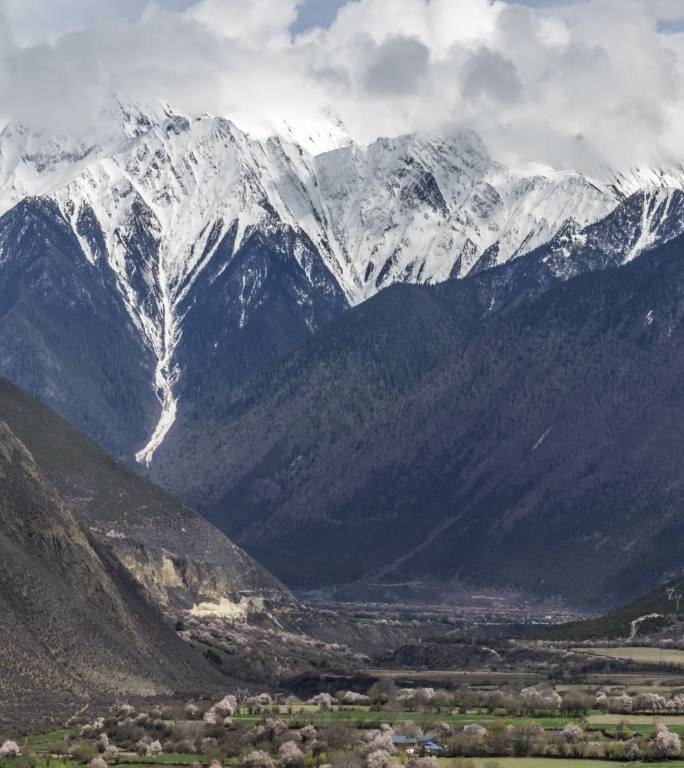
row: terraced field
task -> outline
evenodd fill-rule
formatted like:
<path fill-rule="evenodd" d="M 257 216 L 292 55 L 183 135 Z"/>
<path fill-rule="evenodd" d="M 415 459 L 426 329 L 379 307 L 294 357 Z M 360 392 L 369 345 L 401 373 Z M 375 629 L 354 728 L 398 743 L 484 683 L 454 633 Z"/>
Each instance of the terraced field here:
<path fill-rule="evenodd" d="M 578 653 L 635 661 L 641 663 L 668 664 L 680 666 L 684 667 L 684 651 L 673 649 L 664 649 L 652 647 L 617 647 L 615 648 L 579 648 L 573 649 Z"/>

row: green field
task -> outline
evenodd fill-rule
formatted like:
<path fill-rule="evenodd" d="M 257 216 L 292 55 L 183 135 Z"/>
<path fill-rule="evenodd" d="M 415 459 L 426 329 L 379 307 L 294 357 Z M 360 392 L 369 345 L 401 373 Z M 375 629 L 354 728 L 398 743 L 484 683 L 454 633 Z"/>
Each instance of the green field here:
<path fill-rule="evenodd" d="M 64 728 L 47 733 L 35 735 L 28 737 L 27 742 L 31 749 L 40 752 L 57 752 L 64 747 L 64 739 L 71 731 L 68 729 Z"/>
<path fill-rule="evenodd" d="M 586 685 L 607 686 L 623 686 L 628 687 L 643 686 L 651 689 L 659 686 L 684 687 L 684 679 L 681 672 L 674 672 L 668 673 L 658 672 L 657 676 L 640 673 L 596 674 L 591 674 L 586 677 Z"/>
<path fill-rule="evenodd" d="M 118 765 L 142 765 L 146 766 L 158 764 L 167 765 L 182 765 L 191 764 L 199 759 L 196 754 L 166 754 L 150 757 L 141 757 L 137 755 L 131 755 L 127 757 L 126 753 L 120 753 L 116 763 Z"/>
<path fill-rule="evenodd" d="M 680 666 L 684 666 L 684 651 L 673 649 L 664 649 L 652 647 L 619 647 L 615 648 L 577 648 L 573 649 L 575 652 L 580 653 L 634 661 L 644 663 L 669 664 Z"/>
<path fill-rule="evenodd" d="M 422 670 L 418 671 L 403 669 L 374 669 L 367 672 L 369 677 L 421 680 L 432 680 L 439 681 L 454 680 L 460 683 L 485 684 L 489 682 L 496 684 L 508 682 L 542 681 L 546 679 L 546 675 L 536 672 L 532 672 L 525 670 L 515 670 L 502 672 L 492 671 L 432 670 Z"/>
<path fill-rule="evenodd" d="M 631 764 L 605 760 L 545 758 L 526 757 L 520 758 L 507 757 L 503 758 L 471 758 L 476 768 L 491 768 L 495 765 L 501 768 L 608 768 L 612 765 L 618 766 L 622 765 L 626 766 Z M 656 763 L 639 763 L 640 768 L 661 768 L 665 766 L 669 768 L 684 768 L 684 761 L 679 760 Z M 64 761 L 53 759 L 49 763 L 49 768 L 83 768 L 81 764 L 71 761 Z M 132 768 L 139 766 L 149 766 L 150 762 L 137 760 L 129 762 L 120 761 L 115 764 Z M 438 758 L 439 768 L 451 768 L 454 762 L 452 758 Z M 37 768 L 48 768 L 47 760 L 44 756 L 37 759 Z M 193 756 L 194 760 L 207 763 L 207 759 L 200 756 Z M 166 765 L 173 764 L 170 759 L 163 763 L 158 758 L 155 762 Z M 11 768 L 14 761 L 8 760 L 2 762 Z M 399 760 L 395 759 L 395 764 L 399 766 Z M 176 765 L 184 765 L 179 760 Z M 174 758 L 169 754 L 168 758 Z"/>
<path fill-rule="evenodd" d="M 624 722 L 629 724 L 642 725 L 653 725 L 658 722 L 668 725 L 679 725 L 684 726 L 684 715 L 632 715 L 610 714 L 601 714 L 599 715 L 591 715 L 586 720 L 591 724 L 603 724 L 612 725 Z"/>
<path fill-rule="evenodd" d="M 611 765 L 629 765 L 631 764 L 604 760 L 554 758 L 536 758 L 532 757 L 522 758 L 507 757 L 509 758 L 472 758 L 477 768 L 484 768 L 495 763 L 502 768 L 606 768 Z M 684 761 L 677 760 L 664 763 L 639 763 L 640 768 L 653 768 L 665 765 L 669 768 L 684 768 Z M 454 761 L 447 759 L 439 759 L 440 768 L 448 768 L 449 764 Z"/>
<path fill-rule="evenodd" d="M 630 694 L 653 693 L 663 695 L 667 698 L 677 693 L 682 692 L 682 686 L 678 684 L 671 684 L 659 683 L 652 685 L 628 684 L 620 683 L 622 684 L 606 685 L 599 686 L 604 690 L 608 691 L 612 694 L 619 695 L 627 690 Z M 570 691 L 589 692 L 595 692 L 598 686 L 587 683 L 580 684 L 560 684 L 555 686 L 555 690 L 559 693 Z"/>
<path fill-rule="evenodd" d="M 684 716 L 662 716 L 616 715 L 604 714 L 602 715 L 593 715 L 587 718 L 587 720 L 592 729 L 599 729 L 608 730 L 621 723 L 625 723 L 630 730 L 643 736 L 650 736 L 654 730 L 655 724 L 659 722 L 668 726 L 668 729 L 684 737 Z"/>
<path fill-rule="evenodd" d="M 505 714 L 504 709 L 491 714 L 477 714 L 477 710 L 470 710 L 466 715 L 454 710 L 429 713 L 410 711 L 372 710 L 368 707 L 335 706 L 332 711 L 321 713 L 315 705 L 295 704 L 290 715 L 286 706 L 278 707 L 279 717 L 297 728 L 306 723 L 321 726 L 329 722 L 346 721 L 364 727 L 373 727 L 381 722 L 395 725 L 409 720 L 428 732 L 433 723 L 446 722 L 459 728 L 472 723 L 480 723 L 487 727 L 493 720 L 508 725 L 538 724 L 548 732 L 561 731 L 570 722 L 581 723 L 583 719 L 566 715 L 547 717 L 522 717 Z M 611 715 L 592 710 L 587 718 L 587 723 L 591 731 L 596 731 L 592 739 L 604 740 L 599 731 L 605 731 L 609 736 L 617 724 L 625 722 L 630 731 L 650 737 L 657 721 L 663 723 L 684 738 L 684 716 Z M 503 758 L 476 758 L 471 761 L 476 768 L 582 768 L 606 768 L 617 761 L 589 759 L 545 758 L 538 757 L 520 758 L 507 757 Z M 73 730 L 63 729 L 30 737 L 22 742 L 24 754 L 34 752 L 37 756 L 36 768 L 83 768 L 72 759 L 61 759 L 50 756 L 64 754 L 65 739 Z M 165 768 L 186 768 L 197 760 L 206 766 L 210 761 L 206 755 L 182 754 L 166 754 L 153 757 L 140 757 L 133 752 L 120 752 L 115 764 L 124 768 L 149 768 L 156 765 Z M 236 714 L 232 719 L 248 726 L 261 722 L 268 714 Z M 451 768 L 455 760 L 444 758 L 439 760 L 439 768 Z M 201 720 L 184 721 L 186 726 L 196 726 L 199 732 L 205 725 Z M 665 763 L 670 768 L 684 768 L 684 759 Z M 0 768 L 20 768 L 11 760 L 0 762 Z M 587 682 L 572 686 L 580 689 L 589 687 Z M 655 686 L 647 686 L 648 690 L 653 690 Z M 393 762 L 398 766 L 399 758 Z"/>
<path fill-rule="evenodd" d="M 112 765 L 128 768 L 147 768 L 151 765 L 176 766 L 187 766 L 198 760 L 207 764 L 211 761 L 200 755 L 177 755 L 173 754 L 157 756 L 153 758 L 142 758 L 136 755 L 125 756 L 125 754 L 119 758 Z M 36 768 L 84 768 L 83 764 L 74 760 L 49 757 L 45 754 L 38 752 L 36 760 Z M 22 758 L 16 759 L 9 758 L 1 761 L 0 765 L 10 768 L 16 764 L 22 764 Z"/>
<path fill-rule="evenodd" d="M 570 722 L 580 722 L 580 718 L 565 716 L 543 718 L 510 717 L 487 714 L 462 714 L 451 712 L 429 713 L 410 711 L 372 711 L 367 709 L 361 710 L 350 708 L 323 713 L 317 712 L 299 714 L 295 711 L 292 715 L 282 713 L 280 717 L 286 722 L 304 722 L 316 725 L 327 722 L 342 721 L 358 722 L 363 721 L 394 724 L 403 722 L 430 723 L 444 722 L 463 726 L 473 723 L 484 723 L 499 720 L 508 725 L 535 722 L 547 729 L 562 727 Z M 256 724 L 263 720 L 263 715 L 235 715 L 232 720 Z"/>

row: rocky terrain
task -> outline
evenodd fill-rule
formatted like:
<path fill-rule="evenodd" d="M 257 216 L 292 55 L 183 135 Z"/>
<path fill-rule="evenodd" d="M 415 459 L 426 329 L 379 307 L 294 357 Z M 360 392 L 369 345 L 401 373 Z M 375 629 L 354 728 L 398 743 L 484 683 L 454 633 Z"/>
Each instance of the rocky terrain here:
<path fill-rule="evenodd" d="M 152 601 L 162 607 L 189 609 L 201 602 L 221 604 L 226 615 L 246 615 L 252 610 L 263 612 L 265 602 L 277 603 L 292 600 L 288 592 L 278 581 L 202 518 L 169 495 L 132 471 L 58 416 L 4 379 L 0 384 L 0 418 L 18 437 L 32 454 L 45 477 L 53 485 L 87 529 L 89 535 L 113 554 L 130 575 L 144 587 Z"/>
<path fill-rule="evenodd" d="M 41 469 L 34 456 L 4 420 L 0 418 L 0 593 L 2 661 L 0 676 L 3 698 L 0 718 L 5 722 L 61 722 L 87 701 L 96 701 L 123 695 L 148 696 L 215 689 L 218 681 L 208 664 L 177 637 L 159 611 L 150 604 L 137 583 L 108 549 L 99 545 L 80 524 L 68 500 L 63 497 Z"/>

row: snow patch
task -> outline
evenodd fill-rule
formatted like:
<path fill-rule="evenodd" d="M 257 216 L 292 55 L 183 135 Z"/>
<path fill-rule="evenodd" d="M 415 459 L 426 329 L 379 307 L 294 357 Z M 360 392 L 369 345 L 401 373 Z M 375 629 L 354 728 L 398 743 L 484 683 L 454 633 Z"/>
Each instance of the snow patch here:
<path fill-rule="evenodd" d="M 631 631 L 630 629 L 630 634 L 627 640 L 630 641 L 634 640 L 638 632 L 640 625 L 644 622 L 650 619 L 661 618 L 663 615 L 656 613 L 652 613 L 637 618 L 630 623 Z"/>
<path fill-rule="evenodd" d="M 550 433 L 553 427 L 549 427 L 544 433 L 537 441 L 530 452 L 532 453 L 536 452 L 541 446 L 546 439 Z"/>

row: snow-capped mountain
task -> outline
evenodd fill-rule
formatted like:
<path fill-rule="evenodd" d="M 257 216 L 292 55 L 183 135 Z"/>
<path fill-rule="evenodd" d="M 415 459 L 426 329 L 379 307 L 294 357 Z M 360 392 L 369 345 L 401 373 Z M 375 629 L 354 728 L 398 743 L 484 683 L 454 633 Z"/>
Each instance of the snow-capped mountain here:
<path fill-rule="evenodd" d="M 138 461 L 149 464 L 183 408 L 189 413 L 201 400 L 207 408 L 252 372 L 268 364 L 348 306 L 358 304 L 395 282 L 435 283 L 508 262 L 560 237 L 553 254 L 558 274 L 577 270 L 563 265 L 568 231 L 580 242 L 586 229 L 631 200 L 624 222 L 613 233 L 615 250 L 629 260 L 662 235 L 662 220 L 672 218 L 670 187 L 684 188 L 684 169 L 608 174 L 598 180 L 581 173 L 546 169 L 530 173 L 507 167 L 491 157 L 481 140 L 471 132 L 443 138 L 416 134 L 360 146 L 352 143 L 338 124 L 326 135 L 317 128 L 284 126 L 280 136 L 256 140 L 224 117 L 180 115 L 167 105 L 151 111 L 120 100 L 110 109 L 107 135 L 93 143 L 37 134 L 26 127 L 10 125 L 0 135 L 0 213 L 14 218 L 0 232 L 0 270 L 15 269 L 22 255 L 27 264 L 23 281 L 43 255 L 31 239 L 30 260 L 25 252 L 27 232 L 17 219 L 17 205 L 42 199 L 39 218 L 44 243 L 58 230 L 62 255 L 70 251 L 68 273 L 51 274 L 51 285 L 80 284 L 86 271 L 106 293 L 110 284 L 138 342 L 135 352 L 155 371 L 149 383 L 160 405 L 145 445 L 135 444 Z M 17 352 L 4 351 L 2 372 L 22 379 Z M 0 318 L 16 305 L 16 291 L 0 297 Z M 37 278 L 28 291 L 35 303 L 44 292 Z M 323 143 L 321 136 L 339 148 L 319 154 L 310 153 Z M 58 406 L 63 393 L 38 392 Z M 309 149 L 291 140 L 298 135 Z"/>
<path fill-rule="evenodd" d="M 349 147 L 316 157 L 315 162 L 320 188 L 328 208 L 334 247 L 353 268 L 356 282 L 350 295 L 353 302 L 362 301 L 393 282 L 436 282 L 467 275 L 487 250 L 495 246 L 497 254 L 491 265 L 502 263 L 530 251 L 550 239 L 564 222 L 573 220 L 585 225 L 604 216 L 618 204 L 619 194 L 578 174 L 552 172 L 530 177 L 514 172 L 492 159 L 480 139 L 470 132 L 442 140 L 416 135 L 378 141 L 368 147 Z"/>

